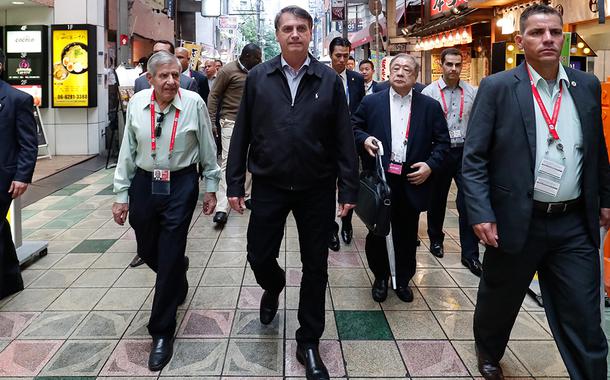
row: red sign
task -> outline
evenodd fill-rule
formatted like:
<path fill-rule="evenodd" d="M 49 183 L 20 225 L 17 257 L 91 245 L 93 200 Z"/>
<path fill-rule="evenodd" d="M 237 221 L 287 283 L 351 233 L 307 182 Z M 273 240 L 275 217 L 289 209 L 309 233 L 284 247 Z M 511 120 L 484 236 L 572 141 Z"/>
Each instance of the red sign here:
<path fill-rule="evenodd" d="M 125 34 L 121 34 L 120 37 L 120 43 L 122 46 L 127 45 L 128 45 L 129 39 L 129 37 Z"/>
<path fill-rule="evenodd" d="M 430 17 L 436 16 L 444 11 L 449 10 L 462 4 L 467 2 L 467 0 L 430 0 Z"/>

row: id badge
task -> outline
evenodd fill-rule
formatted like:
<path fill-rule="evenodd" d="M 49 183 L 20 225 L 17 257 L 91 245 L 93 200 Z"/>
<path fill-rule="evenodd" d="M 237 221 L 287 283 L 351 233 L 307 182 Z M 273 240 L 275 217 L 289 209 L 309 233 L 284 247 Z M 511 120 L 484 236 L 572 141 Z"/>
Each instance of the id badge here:
<path fill-rule="evenodd" d="M 565 170 L 565 165 L 546 159 L 542 159 L 539 169 L 539 173 L 548 175 L 560 181 Z"/>
<path fill-rule="evenodd" d="M 535 182 L 534 189 L 535 190 L 553 197 L 556 197 L 558 193 L 560 187 L 560 183 L 552 180 L 541 177 L 538 177 Z"/>
<path fill-rule="evenodd" d="M 460 129 L 457 129 L 453 130 L 449 130 L 449 135 L 452 140 L 457 139 L 463 139 L 462 134 Z"/>
<path fill-rule="evenodd" d="M 401 175 L 402 171 L 402 163 L 395 162 L 391 161 L 389 164 L 388 171 L 389 173 L 397 175 Z"/>
<path fill-rule="evenodd" d="M 170 169 L 154 169 L 152 179 L 152 194 L 159 195 L 170 195 Z"/>

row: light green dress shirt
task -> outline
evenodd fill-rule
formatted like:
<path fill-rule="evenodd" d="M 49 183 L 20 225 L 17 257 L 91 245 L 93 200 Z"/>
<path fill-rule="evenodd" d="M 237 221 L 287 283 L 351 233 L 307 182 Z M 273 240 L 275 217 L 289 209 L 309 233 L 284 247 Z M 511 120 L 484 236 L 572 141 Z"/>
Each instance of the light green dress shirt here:
<path fill-rule="evenodd" d="M 217 192 L 221 175 L 216 156 L 216 146 L 211 129 L 211 124 L 205 103 L 197 93 L 180 88 L 179 93 L 170 104 L 162 112 L 155 101 L 155 113 L 161 112 L 165 114 L 162 124 L 162 132 L 156 143 L 156 158 L 157 166 L 161 168 L 168 168 L 172 171 L 176 171 L 197 163 L 201 163 L 206 192 Z M 153 89 L 146 89 L 135 94 L 129 102 L 124 133 L 114 177 L 114 191 L 117 195 L 116 202 L 121 203 L 128 203 L 128 190 L 138 167 L 147 171 L 152 171 L 156 165 L 151 155 L 151 127 L 150 102 Z M 179 118 L 172 157 L 168 160 L 170 140 L 176 108 L 180 110 Z"/>
<path fill-rule="evenodd" d="M 556 179 L 538 171 L 543 158 L 565 165 L 565 169 L 562 177 L 559 181 L 560 185 L 557 196 L 553 197 L 548 194 L 535 190 L 533 199 L 542 202 L 559 202 L 577 199 L 581 193 L 581 181 L 583 158 L 583 136 L 579 116 L 569 90 L 571 83 L 562 65 L 560 63 L 557 79 L 552 88 L 532 67 L 528 65 L 531 74 L 535 85 L 550 117 L 552 117 L 554 104 L 559 93 L 559 83 L 561 82 L 563 87 L 562 98 L 556 129 L 564 149 L 565 161 L 556 146 L 557 142 L 548 147 L 549 130 L 542 113 L 533 95 L 534 108 L 536 124 L 536 154 L 535 181 L 539 176 L 556 181 Z"/>

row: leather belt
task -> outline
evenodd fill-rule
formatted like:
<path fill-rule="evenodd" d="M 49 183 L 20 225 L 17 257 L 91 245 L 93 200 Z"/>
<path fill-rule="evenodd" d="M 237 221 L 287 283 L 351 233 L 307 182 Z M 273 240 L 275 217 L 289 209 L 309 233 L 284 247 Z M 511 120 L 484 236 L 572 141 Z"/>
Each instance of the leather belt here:
<path fill-rule="evenodd" d="M 198 171 L 197 170 L 197 166 L 196 164 L 192 164 L 182 169 L 171 171 L 171 176 L 175 177 L 194 172 Z M 152 177 L 152 172 L 150 172 L 139 167 L 137 167 L 136 171 L 141 174 L 147 177 Z"/>
<path fill-rule="evenodd" d="M 563 202 L 540 202 L 534 200 L 533 205 L 535 210 L 548 214 L 561 214 L 569 212 L 574 210 L 580 208 L 582 202 L 582 198 L 578 198 L 576 199 Z"/>

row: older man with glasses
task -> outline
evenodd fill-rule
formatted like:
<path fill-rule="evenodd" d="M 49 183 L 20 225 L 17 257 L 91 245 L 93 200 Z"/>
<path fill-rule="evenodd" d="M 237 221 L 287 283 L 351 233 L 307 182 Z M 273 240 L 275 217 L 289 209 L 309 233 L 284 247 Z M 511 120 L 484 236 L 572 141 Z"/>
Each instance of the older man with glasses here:
<path fill-rule="evenodd" d="M 154 54 L 149 60 L 147 76 L 152 88 L 143 90 L 134 95 L 128 106 L 125 130 L 114 179 L 114 189 L 118 200 L 111 206 L 115 223 L 123 226 L 129 213 L 129 223 L 136 233 L 137 253 L 151 269 L 157 273 L 153 303 L 148 329 L 153 339 L 148 366 L 151 371 L 160 371 L 170 360 L 173 353 L 173 338 L 176 326 L 177 307 L 185 301 L 188 291 L 186 272 L 188 268 L 188 259 L 185 255 L 188 230 L 199 194 L 197 164 L 200 162 L 206 190 L 203 201 L 203 211 L 207 216 L 212 213 L 216 204 L 216 192 L 220 177 L 220 170 L 216 161 L 216 150 L 206 106 L 198 93 L 178 88 L 182 69 L 179 60 L 169 52 L 162 51 Z"/>

